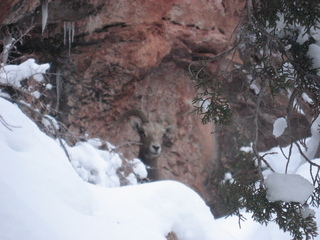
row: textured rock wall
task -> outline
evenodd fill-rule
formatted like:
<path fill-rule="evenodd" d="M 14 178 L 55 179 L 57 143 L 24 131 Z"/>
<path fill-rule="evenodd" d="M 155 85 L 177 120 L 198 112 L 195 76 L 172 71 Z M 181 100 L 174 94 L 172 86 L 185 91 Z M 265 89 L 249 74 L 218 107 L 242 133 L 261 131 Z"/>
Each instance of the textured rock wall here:
<path fill-rule="evenodd" d="M 212 197 L 207 194 L 205 182 L 212 172 L 213 163 L 219 150 L 212 134 L 212 125 L 202 125 L 199 117 L 192 113 L 192 100 L 195 95 L 193 84 L 188 75 L 188 65 L 193 61 L 205 56 L 213 56 L 220 53 L 228 47 L 230 37 L 240 17 L 245 0 L 135 0 L 110 1 L 100 0 L 49 0 L 49 12 L 46 30 L 41 34 L 41 4 L 39 0 L 16 0 L 12 1 L 2 1 L 3 6 L 0 10 L 0 19 L 4 29 L 23 29 L 34 24 L 34 29 L 25 37 L 23 45 L 19 49 L 22 55 L 35 57 L 40 63 L 51 62 L 51 73 L 60 73 L 62 78 L 56 78 L 53 74 L 50 80 L 57 89 L 58 100 L 51 100 L 52 107 L 58 111 L 57 116 L 67 127 L 73 135 L 95 137 L 101 138 L 119 146 L 138 139 L 128 123 L 123 123 L 117 132 L 115 126 L 117 116 L 127 110 L 134 108 L 140 108 L 148 112 L 150 118 L 155 120 L 159 114 L 167 114 L 177 127 L 176 140 L 172 147 L 164 150 L 163 154 L 159 159 L 160 170 L 164 179 L 175 179 L 183 182 L 192 187 L 208 200 Z M 133 144 L 119 149 L 130 158 L 137 155 L 137 146 Z"/>

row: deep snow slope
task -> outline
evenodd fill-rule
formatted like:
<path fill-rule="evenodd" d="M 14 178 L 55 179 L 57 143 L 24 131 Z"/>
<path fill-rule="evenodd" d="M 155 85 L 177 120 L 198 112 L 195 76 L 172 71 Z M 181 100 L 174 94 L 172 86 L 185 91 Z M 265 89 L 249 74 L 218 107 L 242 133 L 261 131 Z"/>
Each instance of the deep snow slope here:
<path fill-rule="evenodd" d="M 219 228 L 205 203 L 193 190 L 178 182 L 166 181 L 119 188 L 105 188 L 86 183 L 79 177 L 64 154 L 62 149 L 57 142 L 47 136 L 13 104 L 0 98 L 0 143 L 1 149 L 0 166 L 0 239 L 6 240 L 13 239 L 35 240 L 78 239 L 110 239 L 114 240 L 135 239 L 163 239 L 171 231 L 175 231 L 179 239 L 218 239 L 218 232 L 226 236 L 227 233 Z"/>

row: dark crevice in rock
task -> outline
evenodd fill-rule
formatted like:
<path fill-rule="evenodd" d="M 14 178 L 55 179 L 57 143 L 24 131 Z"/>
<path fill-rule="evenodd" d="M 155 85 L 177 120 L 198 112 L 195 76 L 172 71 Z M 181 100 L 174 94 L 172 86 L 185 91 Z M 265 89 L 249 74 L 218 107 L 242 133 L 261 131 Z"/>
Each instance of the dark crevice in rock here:
<path fill-rule="evenodd" d="M 106 32 L 111 28 L 121 27 L 121 28 L 129 26 L 124 22 L 118 22 L 120 23 L 109 24 L 105 25 L 101 28 L 95 30 L 94 32 L 100 33 L 102 32 Z"/>

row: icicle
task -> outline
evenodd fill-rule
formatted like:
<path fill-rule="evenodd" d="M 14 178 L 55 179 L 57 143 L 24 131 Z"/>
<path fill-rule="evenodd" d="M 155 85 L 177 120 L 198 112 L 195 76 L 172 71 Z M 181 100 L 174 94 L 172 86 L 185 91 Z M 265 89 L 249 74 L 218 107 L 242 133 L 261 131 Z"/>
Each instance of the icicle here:
<path fill-rule="evenodd" d="M 93 30 L 92 31 L 93 28 L 92 17 L 90 14 L 87 28 L 90 35 L 92 34 Z"/>
<path fill-rule="evenodd" d="M 71 34 L 72 36 L 71 31 L 71 24 L 72 23 L 68 22 L 67 27 L 68 34 L 68 38 L 69 48 L 68 47 L 69 51 L 69 55 L 70 55 L 71 43 Z"/>
<path fill-rule="evenodd" d="M 64 45 L 68 44 L 67 43 L 67 38 L 68 40 L 69 49 L 69 53 L 70 55 L 71 44 L 72 44 L 74 40 L 75 28 L 75 23 L 73 22 L 64 22 Z"/>
<path fill-rule="evenodd" d="M 68 23 L 64 22 L 64 36 L 63 41 L 65 46 L 66 44 L 66 33 L 67 29 L 66 24 Z"/>
<path fill-rule="evenodd" d="M 12 47 L 12 43 L 14 39 L 10 36 L 12 35 L 6 35 L 2 42 L 3 42 L 3 49 L 2 64 L 4 65 L 6 64 L 8 59 L 9 53 Z"/>
<path fill-rule="evenodd" d="M 75 27 L 75 23 L 73 21 L 71 24 L 71 34 L 72 36 L 71 39 L 72 44 L 74 40 Z"/>
<path fill-rule="evenodd" d="M 44 31 L 47 23 L 48 15 L 48 0 L 43 0 L 41 1 L 42 7 L 42 35 Z"/>

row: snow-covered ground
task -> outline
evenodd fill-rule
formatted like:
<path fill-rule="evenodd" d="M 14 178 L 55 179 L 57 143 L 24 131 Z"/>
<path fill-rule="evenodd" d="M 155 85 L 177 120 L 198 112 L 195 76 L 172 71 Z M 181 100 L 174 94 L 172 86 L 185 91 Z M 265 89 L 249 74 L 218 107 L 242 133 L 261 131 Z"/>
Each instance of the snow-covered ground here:
<path fill-rule="evenodd" d="M 88 169 L 92 172 L 92 165 L 110 175 L 109 181 L 105 179 L 100 171 L 97 176 L 103 183 L 117 181 L 114 171 L 110 166 L 117 166 L 119 156 L 102 153 L 98 151 L 94 152 L 94 144 L 88 145 L 81 144 L 71 149 L 70 156 L 73 160 L 73 166 L 69 161 L 59 143 L 41 132 L 36 125 L 13 104 L 0 97 L 0 144 L 1 148 L 0 167 L 0 239 L 5 240 L 58 240 L 68 239 L 87 240 L 92 239 L 129 240 L 163 240 L 169 232 L 174 231 L 180 240 L 207 240 L 211 239 L 236 240 L 251 240 L 291 239 L 290 235 L 279 230 L 278 226 L 271 223 L 266 227 L 252 221 L 247 213 L 243 215 L 248 219 L 241 224 L 240 230 L 237 217 L 215 220 L 202 199 L 191 189 L 180 183 L 172 181 L 163 181 L 152 183 L 122 187 L 110 184 L 95 185 L 88 183 L 82 179 L 74 167 L 75 160 L 88 159 L 93 161 L 99 157 L 99 164 L 90 163 Z M 273 166 L 283 163 L 279 155 L 269 155 Z M 308 171 L 302 171 L 306 166 L 302 165 L 296 172 L 308 175 Z M 298 160 L 297 165 L 302 161 Z"/>

